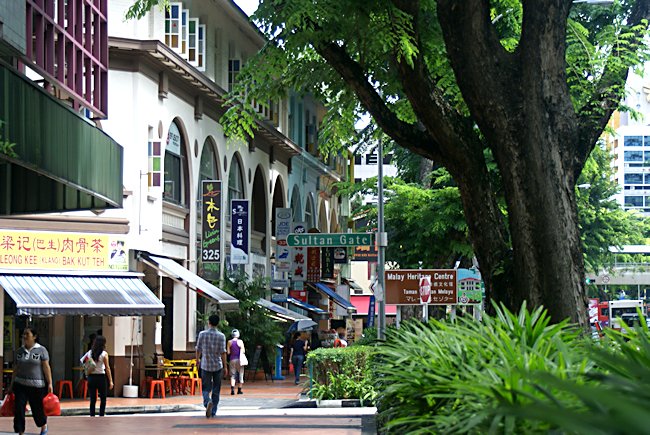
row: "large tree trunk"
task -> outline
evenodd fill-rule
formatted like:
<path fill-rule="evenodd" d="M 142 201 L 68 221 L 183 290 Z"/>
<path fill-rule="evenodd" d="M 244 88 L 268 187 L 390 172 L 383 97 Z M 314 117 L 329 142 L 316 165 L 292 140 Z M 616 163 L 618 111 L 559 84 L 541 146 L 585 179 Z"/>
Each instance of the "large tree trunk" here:
<path fill-rule="evenodd" d="M 569 96 L 565 74 L 564 41 L 566 29 L 565 25 L 570 2 L 558 0 L 528 4 L 524 16 L 524 30 L 517 52 L 509 53 L 503 49 L 491 26 L 488 1 L 479 0 L 439 0 L 439 11 L 447 48 L 457 80 L 471 113 L 487 139 L 494 154 L 502 177 L 509 214 L 509 227 L 514 256 L 512 305 L 516 307 L 525 301 L 534 306 L 544 305 L 555 322 L 567 318 L 586 327 L 586 300 L 584 290 L 584 270 L 575 199 L 573 167 L 578 136 L 578 122 Z"/>

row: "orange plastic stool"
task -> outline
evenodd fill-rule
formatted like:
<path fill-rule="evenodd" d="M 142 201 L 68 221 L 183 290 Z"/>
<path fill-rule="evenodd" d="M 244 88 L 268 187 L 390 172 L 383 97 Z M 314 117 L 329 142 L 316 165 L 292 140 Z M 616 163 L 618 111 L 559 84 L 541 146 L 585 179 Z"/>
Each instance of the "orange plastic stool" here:
<path fill-rule="evenodd" d="M 71 400 L 72 399 L 74 398 L 72 381 L 70 380 L 60 380 L 56 382 L 55 388 L 58 392 L 58 396 L 61 400 L 64 387 L 67 387 L 70 395 Z"/>
<path fill-rule="evenodd" d="M 158 386 L 160 391 L 159 398 L 160 394 L 164 400 L 165 396 L 165 388 L 164 381 L 162 380 L 152 380 L 150 384 L 150 389 L 149 398 L 152 399 L 155 391 L 156 386 Z"/>
<path fill-rule="evenodd" d="M 189 382 L 190 382 L 190 385 L 191 395 L 195 395 L 195 387 L 198 386 L 199 394 L 202 390 L 202 383 L 201 378 L 191 378 Z"/>

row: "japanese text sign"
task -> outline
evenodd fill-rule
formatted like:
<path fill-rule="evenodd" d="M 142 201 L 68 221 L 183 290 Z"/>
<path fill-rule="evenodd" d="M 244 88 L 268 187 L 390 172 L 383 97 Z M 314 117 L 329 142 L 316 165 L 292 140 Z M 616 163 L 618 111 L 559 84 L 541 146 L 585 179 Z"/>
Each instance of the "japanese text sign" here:
<path fill-rule="evenodd" d="M 249 264 L 250 229 L 249 210 L 249 199 L 232 199 L 231 204 L 232 219 L 231 224 L 231 264 Z"/>
<path fill-rule="evenodd" d="M 430 287 L 427 291 L 429 295 L 428 303 L 435 305 L 452 305 L 457 303 L 457 281 L 456 270 L 452 269 L 436 269 L 422 270 L 417 269 L 413 270 L 391 270 L 385 272 L 386 304 L 409 305 L 416 305 L 421 303 L 420 289 L 424 277 L 425 287 Z"/>

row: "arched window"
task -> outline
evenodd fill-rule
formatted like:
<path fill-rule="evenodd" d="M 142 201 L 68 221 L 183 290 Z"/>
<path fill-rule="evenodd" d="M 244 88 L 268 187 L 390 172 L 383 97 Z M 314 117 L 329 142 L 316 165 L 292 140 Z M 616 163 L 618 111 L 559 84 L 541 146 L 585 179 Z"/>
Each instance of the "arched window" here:
<path fill-rule="evenodd" d="M 241 166 L 236 156 L 233 156 L 230 169 L 228 181 L 228 201 L 226 206 L 229 211 L 231 200 L 234 199 L 245 199 L 244 190 Z M 227 213 L 228 219 L 229 221 L 231 218 L 230 213 Z"/>
<path fill-rule="evenodd" d="M 164 165 L 164 183 L 163 200 L 186 206 L 185 189 L 185 144 L 181 133 L 176 123 L 172 122 L 169 129 L 165 150 Z"/>
<path fill-rule="evenodd" d="M 201 157 L 199 172 L 199 182 L 198 191 L 201 192 L 201 181 L 206 180 L 219 180 L 218 171 L 218 163 L 213 144 L 209 139 L 206 139 Z"/>
<path fill-rule="evenodd" d="M 314 228 L 315 227 L 314 220 L 313 201 L 311 195 L 308 195 L 307 197 L 305 209 L 304 220 L 308 229 Z"/>
<path fill-rule="evenodd" d="M 291 205 L 293 220 L 295 222 L 302 222 L 302 207 L 299 190 L 297 186 L 294 186 L 291 199 Z"/>

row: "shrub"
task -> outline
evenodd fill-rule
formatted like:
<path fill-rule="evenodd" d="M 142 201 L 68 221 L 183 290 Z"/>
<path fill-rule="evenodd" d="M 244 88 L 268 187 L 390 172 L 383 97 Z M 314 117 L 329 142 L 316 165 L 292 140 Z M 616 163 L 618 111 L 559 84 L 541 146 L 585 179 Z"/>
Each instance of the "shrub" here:
<path fill-rule="evenodd" d="M 359 399 L 364 406 L 373 402 L 376 394 L 372 379 L 372 374 L 370 368 L 370 363 L 372 356 L 373 348 L 369 346 L 357 346 L 342 348 L 320 348 L 308 354 L 307 362 L 311 369 L 313 386 L 311 392 L 312 397 L 319 399 Z"/>
<path fill-rule="evenodd" d="M 401 329 L 389 331 L 386 343 L 377 347 L 376 362 L 372 367 L 379 382 L 378 391 L 379 422 L 383 432 L 398 433 L 516 433 L 546 432 L 554 428 L 554 424 L 519 417 L 502 409 L 503 404 L 531 403 L 535 397 L 543 397 L 547 392 L 538 388 L 529 377 L 530 372 L 545 371 L 552 373 L 560 379 L 578 378 L 591 367 L 584 353 L 584 340 L 580 339 L 581 331 L 564 322 L 550 326 L 549 318 L 541 308 L 529 313 L 524 306 L 517 315 L 497 306 L 495 317 L 485 316 L 481 323 L 470 318 L 460 318 L 452 322 L 432 320 L 427 324 L 416 322 L 403 323 Z M 567 394 L 549 387 L 560 404 L 567 401 Z"/>
<path fill-rule="evenodd" d="M 503 404 L 502 411 L 513 416 L 547 423 L 575 433 L 604 434 L 635 434 L 650 433 L 648 425 L 648 409 L 650 409 L 650 337 L 647 325 L 643 324 L 636 329 L 628 328 L 625 334 L 609 329 L 605 331 L 606 336 L 604 340 L 593 342 L 588 349 L 589 354 L 595 365 L 586 375 L 587 382 L 579 382 L 573 379 L 558 377 L 551 373 L 540 372 L 533 375 L 532 381 L 537 388 L 549 391 L 547 395 L 534 397 L 530 403 Z M 550 394 L 549 385 L 564 396 L 570 396 L 573 400 L 568 404 L 557 401 L 557 394 Z"/>

